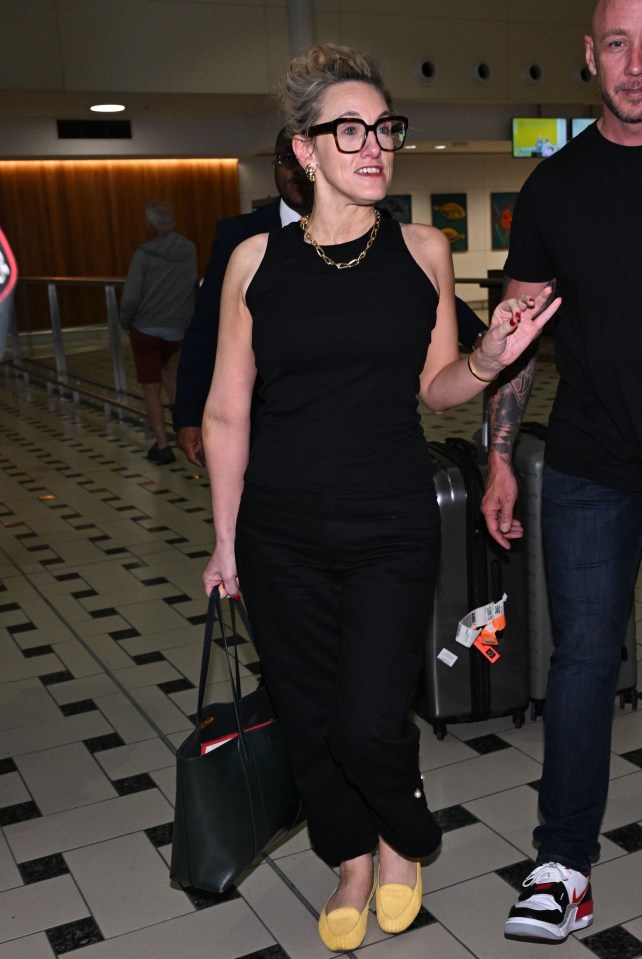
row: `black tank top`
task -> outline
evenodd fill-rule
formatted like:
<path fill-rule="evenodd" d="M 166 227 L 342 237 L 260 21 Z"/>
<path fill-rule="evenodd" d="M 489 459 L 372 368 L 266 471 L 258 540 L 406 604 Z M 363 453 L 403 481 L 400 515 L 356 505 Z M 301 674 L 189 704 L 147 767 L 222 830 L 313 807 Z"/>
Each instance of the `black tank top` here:
<path fill-rule="evenodd" d="M 417 394 L 439 300 L 435 288 L 408 251 L 398 222 L 384 217 L 371 250 L 356 268 L 341 270 L 326 264 L 306 241 L 298 222 L 269 234 L 266 252 L 245 297 L 253 319 L 253 347 L 260 380 L 246 481 L 273 488 L 312 491 L 381 491 L 415 488 L 431 482 L 432 470 L 419 416 Z M 368 240 L 368 234 L 352 242 L 324 248 L 335 261 L 347 261 L 359 254 Z"/>

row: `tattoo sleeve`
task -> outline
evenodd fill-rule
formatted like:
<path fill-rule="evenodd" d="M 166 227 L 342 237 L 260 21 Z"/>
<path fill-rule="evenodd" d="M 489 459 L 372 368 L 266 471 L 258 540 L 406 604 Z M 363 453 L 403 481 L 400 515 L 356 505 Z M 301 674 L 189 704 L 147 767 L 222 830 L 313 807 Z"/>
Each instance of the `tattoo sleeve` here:
<path fill-rule="evenodd" d="M 513 444 L 523 417 L 532 389 L 536 365 L 537 353 L 536 345 L 516 369 L 514 365 L 498 382 L 497 386 L 488 399 L 489 431 L 489 451 L 494 452 L 507 462 L 511 462 Z"/>

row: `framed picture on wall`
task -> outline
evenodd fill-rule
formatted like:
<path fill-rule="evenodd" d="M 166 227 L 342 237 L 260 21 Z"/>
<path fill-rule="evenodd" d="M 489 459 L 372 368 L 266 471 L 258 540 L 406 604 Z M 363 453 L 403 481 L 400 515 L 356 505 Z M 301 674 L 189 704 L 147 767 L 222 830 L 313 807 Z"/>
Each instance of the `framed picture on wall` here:
<path fill-rule="evenodd" d="M 385 210 L 390 214 L 393 219 L 401 223 L 412 223 L 411 200 L 411 194 L 406 195 L 388 195 L 381 201 L 376 203 L 377 208 Z"/>
<path fill-rule="evenodd" d="M 518 193 L 491 193 L 491 250 L 507 250 L 509 246 L 510 233 L 514 206 Z"/>
<path fill-rule="evenodd" d="M 432 224 L 443 232 L 449 241 L 452 252 L 464 252 L 468 250 L 467 200 L 466 194 L 431 194 Z"/>

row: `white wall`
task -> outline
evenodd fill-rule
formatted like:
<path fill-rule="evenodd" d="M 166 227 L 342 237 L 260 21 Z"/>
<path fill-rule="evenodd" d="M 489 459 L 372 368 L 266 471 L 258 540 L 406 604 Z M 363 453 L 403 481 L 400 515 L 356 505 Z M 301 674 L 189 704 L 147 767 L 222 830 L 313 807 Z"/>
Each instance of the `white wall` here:
<path fill-rule="evenodd" d="M 488 269 L 501 269 L 504 264 L 507 252 L 491 250 L 491 210 L 490 193 L 495 192 L 517 192 L 538 161 L 515 159 L 509 155 L 445 155 L 441 153 L 435 156 L 400 156 L 396 164 L 391 193 L 411 194 L 413 222 L 432 223 L 430 196 L 434 193 L 464 193 L 467 197 L 468 229 L 468 251 L 453 254 L 456 277 L 485 277 Z M 467 284 L 457 288 L 457 294 L 468 301 L 486 299 L 486 293 L 478 287 Z"/>
<path fill-rule="evenodd" d="M 127 157 L 239 157 L 242 210 L 249 210 L 254 199 L 276 194 L 269 156 L 279 124 L 272 99 L 289 58 L 288 6 L 298 0 L 0 0 L 0 158 Z M 313 0 L 316 38 L 359 46 L 378 58 L 399 110 L 411 116 L 411 135 L 418 140 L 509 140 L 511 115 L 594 115 L 599 98 L 595 83 L 582 80 L 583 38 L 596 0 Z M 490 250 L 490 193 L 518 191 L 534 162 L 495 155 L 402 155 L 391 192 L 412 194 L 414 220 L 431 222 L 430 193 L 458 192 L 467 194 L 469 252 L 454 255 L 457 277 L 484 276 L 487 269 L 502 267 L 506 254 Z M 129 104 L 119 118 L 132 120 L 132 141 L 57 140 L 55 118 L 89 118 L 88 106 L 99 98 Z M 428 59 L 436 65 L 435 79 L 426 83 L 418 67 Z M 479 288 L 461 287 L 460 294 L 472 301 L 486 297 Z M 483 61 L 492 69 L 486 82 L 474 75 L 474 67 Z M 537 63 L 542 77 L 534 82 L 527 69 Z"/>
<path fill-rule="evenodd" d="M 290 54 L 286 0 L 25 0 L 0 0 L 0 90 L 121 91 L 226 94 L 275 93 Z M 440 102 L 589 102 L 594 97 L 578 75 L 584 62 L 582 41 L 595 0 L 331 0 L 314 0 L 314 29 L 318 39 L 356 45 L 380 59 L 388 84 L 398 98 L 416 97 Z M 438 68 L 432 84 L 423 82 L 417 67 L 429 58 Z M 491 67 L 490 77 L 483 83 L 470 72 L 482 61 Z M 542 77 L 534 83 L 526 71 L 535 62 L 542 68 Z"/>
<path fill-rule="evenodd" d="M 246 157 L 270 150 L 278 124 L 273 101 L 289 58 L 288 7 L 299 0 L 0 0 L 0 158 L 106 157 Z M 411 135 L 418 140 L 450 139 L 485 140 L 509 139 L 511 115 L 591 115 L 599 99 L 596 83 L 582 80 L 585 32 L 595 0 L 313 0 L 316 38 L 360 46 L 379 60 L 398 109 L 411 117 Z M 58 140 L 55 119 L 96 119 L 88 110 L 95 101 L 123 102 L 127 110 L 115 117 L 132 121 L 132 140 Z M 435 63 L 435 77 L 427 83 L 419 68 L 427 60 Z M 481 62 L 491 70 L 485 82 L 473 72 Z M 527 69 L 535 64 L 542 70 L 540 80 L 530 79 Z"/>

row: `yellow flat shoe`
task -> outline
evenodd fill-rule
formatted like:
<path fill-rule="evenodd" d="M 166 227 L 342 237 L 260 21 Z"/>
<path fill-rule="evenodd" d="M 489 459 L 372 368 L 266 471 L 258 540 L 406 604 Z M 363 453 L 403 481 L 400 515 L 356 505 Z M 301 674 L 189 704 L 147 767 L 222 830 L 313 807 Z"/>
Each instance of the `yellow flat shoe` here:
<path fill-rule="evenodd" d="M 421 864 L 417 863 L 417 878 L 414 888 L 404 884 L 394 883 L 376 884 L 376 914 L 378 923 L 382 931 L 389 933 L 400 933 L 409 927 L 417 916 L 421 907 L 423 890 L 422 881 Z"/>
<path fill-rule="evenodd" d="M 343 907 L 326 912 L 327 902 L 320 915 L 318 923 L 319 934 L 322 941 L 331 951 L 338 952 L 351 950 L 360 946 L 365 937 L 370 903 L 375 893 L 375 882 L 373 886 L 364 909 L 360 912 L 354 907 Z"/>

